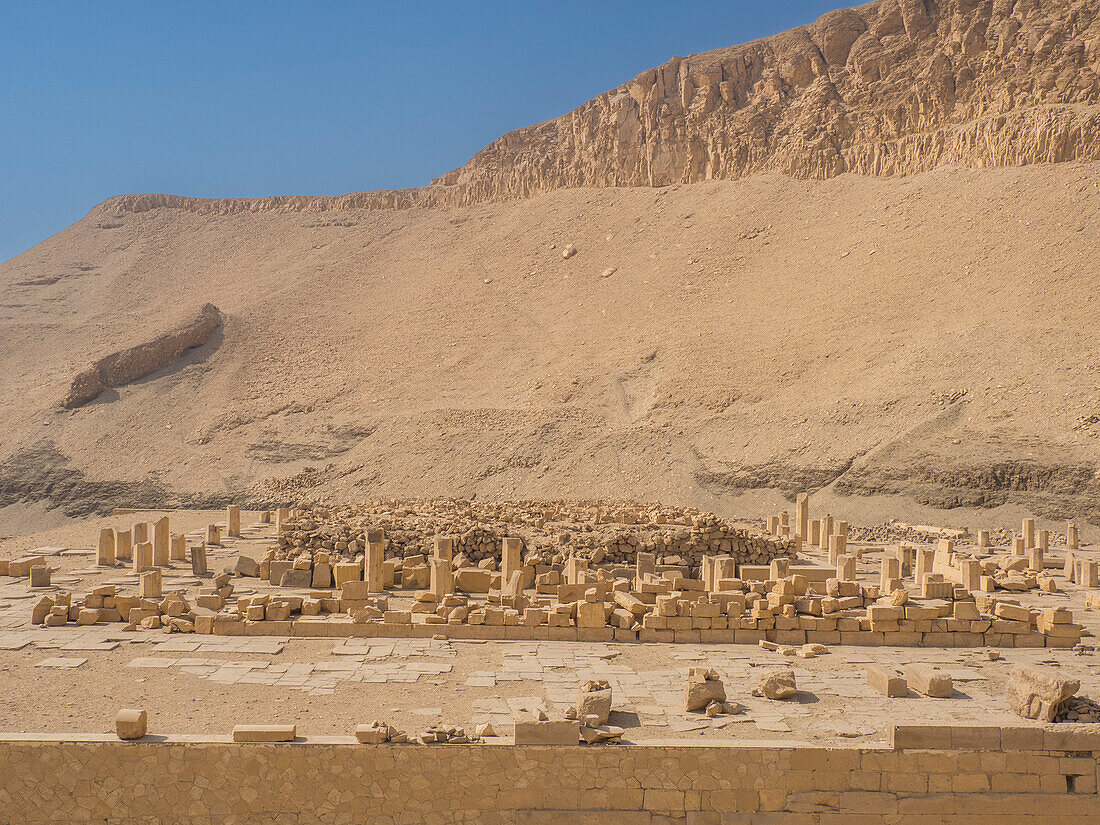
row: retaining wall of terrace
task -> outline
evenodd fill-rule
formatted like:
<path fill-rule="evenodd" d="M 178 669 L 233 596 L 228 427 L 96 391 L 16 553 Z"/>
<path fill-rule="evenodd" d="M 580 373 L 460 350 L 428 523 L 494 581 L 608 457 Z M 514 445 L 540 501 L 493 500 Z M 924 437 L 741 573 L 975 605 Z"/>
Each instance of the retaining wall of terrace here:
<path fill-rule="evenodd" d="M 106 736 L 7 736 L 0 740 L 0 823 L 111 823 L 115 825 L 322 825 L 426 825 L 459 823 L 545 825 L 807 825 L 1093 825 L 1100 820 L 1097 774 L 1100 764 L 1100 726 L 1053 727 L 900 727 L 892 730 L 889 746 L 826 748 L 788 742 L 756 742 L 727 746 L 656 746 L 356 745 L 354 739 L 333 737 L 282 744 L 234 744 L 227 738 L 148 737 L 138 742 L 122 742 Z"/>

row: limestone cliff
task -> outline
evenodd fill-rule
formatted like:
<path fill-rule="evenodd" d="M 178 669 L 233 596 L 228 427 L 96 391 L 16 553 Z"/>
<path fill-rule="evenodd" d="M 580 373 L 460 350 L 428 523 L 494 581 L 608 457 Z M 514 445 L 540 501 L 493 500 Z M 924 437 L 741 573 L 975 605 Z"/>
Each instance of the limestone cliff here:
<path fill-rule="evenodd" d="M 166 196 L 132 195 L 109 202 L 111 207 L 131 212 L 166 206 L 221 212 L 458 205 L 529 197 L 548 190 L 586 186 L 651 186 L 739 177 L 760 171 L 776 171 L 800 178 L 828 178 L 845 172 L 883 176 L 913 174 L 947 164 L 974 167 L 1100 159 L 1100 0 L 881 0 L 852 9 L 831 12 L 812 24 L 748 44 L 672 60 L 554 120 L 510 132 L 474 156 L 468 164 L 419 189 L 362 193 L 334 198 L 227 199 L 201 202 Z"/>

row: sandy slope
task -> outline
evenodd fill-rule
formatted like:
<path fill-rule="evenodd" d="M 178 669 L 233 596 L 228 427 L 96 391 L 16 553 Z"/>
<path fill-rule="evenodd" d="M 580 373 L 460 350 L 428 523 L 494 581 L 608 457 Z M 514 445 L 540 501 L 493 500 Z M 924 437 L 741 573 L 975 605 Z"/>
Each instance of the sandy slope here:
<path fill-rule="evenodd" d="M 834 486 L 838 491 L 901 493 L 932 504 L 1021 502 L 1048 515 L 1100 515 L 1100 420 L 1100 362 L 1100 163 L 939 172 L 902 179 L 838 178 L 818 183 L 773 176 L 649 189 L 567 189 L 527 201 L 443 210 L 324 211 L 324 198 L 265 213 L 206 214 L 177 207 L 118 213 L 109 205 L 0 268 L 0 501 L 49 498 L 77 512 L 98 504 L 198 501 L 250 492 L 256 499 L 297 500 L 302 486 L 264 483 L 317 467 L 296 481 L 356 499 L 384 493 L 661 499 L 718 508 L 746 487 Z M 211 300 L 226 316 L 223 334 L 173 367 L 70 413 L 58 409 L 75 373 L 106 353 L 152 338 Z M 563 261 L 568 242 L 580 253 Z"/>

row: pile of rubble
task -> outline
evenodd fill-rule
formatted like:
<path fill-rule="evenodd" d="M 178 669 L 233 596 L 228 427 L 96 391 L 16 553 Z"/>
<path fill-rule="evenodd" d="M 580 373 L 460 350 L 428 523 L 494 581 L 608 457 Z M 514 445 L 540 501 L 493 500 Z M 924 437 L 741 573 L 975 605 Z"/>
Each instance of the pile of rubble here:
<path fill-rule="evenodd" d="M 404 502 L 382 502 L 354 507 L 332 508 L 316 507 L 289 512 L 286 518 L 278 518 L 279 538 L 274 559 L 283 560 L 323 553 L 329 561 L 354 559 L 366 546 L 368 529 L 384 530 L 386 556 L 399 559 L 429 554 L 435 537 L 444 534 L 452 539 L 454 551 L 475 564 L 499 558 L 501 541 L 506 537 L 521 538 L 533 564 L 542 561 L 562 563 L 568 558 L 582 558 L 594 564 L 631 564 L 638 552 L 651 553 L 667 564 L 682 564 L 697 570 L 706 555 L 730 555 L 745 563 L 766 563 L 774 558 L 793 556 L 797 549 L 791 540 L 768 536 L 752 527 L 688 508 L 675 508 L 655 505 L 537 502 L 491 503 L 448 499 Z"/>

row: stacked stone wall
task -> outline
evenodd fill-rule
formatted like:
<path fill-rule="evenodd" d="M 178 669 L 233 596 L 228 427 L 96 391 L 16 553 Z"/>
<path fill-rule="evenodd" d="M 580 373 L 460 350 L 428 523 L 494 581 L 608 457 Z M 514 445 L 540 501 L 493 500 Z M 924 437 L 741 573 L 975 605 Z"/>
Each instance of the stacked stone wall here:
<path fill-rule="evenodd" d="M 1100 807 L 1096 789 L 1100 736 L 1095 725 L 1060 729 L 979 727 L 897 728 L 888 747 L 830 747 L 769 743 L 722 746 L 365 746 L 334 738 L 265 745 L 168 737 L 168 741 L 121 742 L 103 737 L 34 737 L 0 740 L 0 821 L 7 823 L 111 823 L 115 825 L 229 825 L 233 823 L 296 825 L 451 825 L 455 823 L 549 825 L 745 825 L 756 822 L 789 825 L 880 825 L 884 822 L 959 825 L 996 821 L 997 825 L 1095 825 Z"/>

